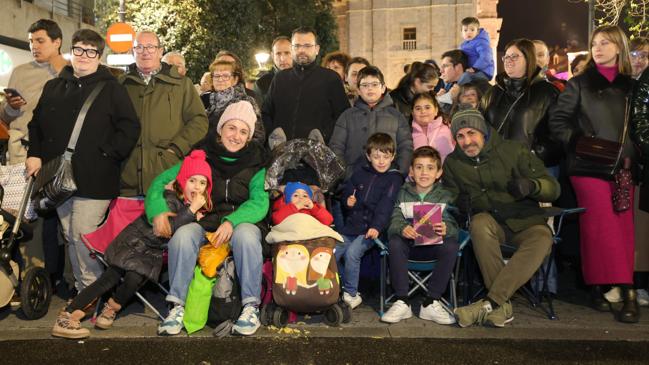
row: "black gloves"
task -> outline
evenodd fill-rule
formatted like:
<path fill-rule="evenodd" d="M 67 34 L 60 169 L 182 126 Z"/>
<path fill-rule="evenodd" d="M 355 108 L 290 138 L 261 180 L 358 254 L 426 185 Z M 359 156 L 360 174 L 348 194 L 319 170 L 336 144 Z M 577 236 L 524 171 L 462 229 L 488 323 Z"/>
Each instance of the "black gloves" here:
<path fill-rule="evenodd" d="M 507 187 L 508 192 L 517 200 L 521 200 L 532 194 L 536 193 L 538 191 L 538 187 L 534 180 L 527 178 L 523 177 L 519 177 L 513 179 L 508 182 Z"/>

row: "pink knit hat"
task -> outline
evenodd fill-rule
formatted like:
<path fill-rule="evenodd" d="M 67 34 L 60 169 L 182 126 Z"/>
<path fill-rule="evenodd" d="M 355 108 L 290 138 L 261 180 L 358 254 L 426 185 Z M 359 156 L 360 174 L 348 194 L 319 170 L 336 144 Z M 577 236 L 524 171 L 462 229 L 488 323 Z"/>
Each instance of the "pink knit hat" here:
<path fill-rule="evenodd" d="M 220 118 L 216 128 L 216 131 L 220 136 L 223 125 L 230 120 L 238 120 L 243 122 L 250 128 L 249 141 L 254 134 L 257 117 L 251 103 L 247 101 L 238 101 L 240 102 L 233 103 L 227 106 Z"/>
<path fill-rule="evenodd" d="M 192 176 L 197 175 L 206 176 L 208 184 L 206 189 L 208 198 L 211 196 L 212 184 L 212 175 L 210 166 L 206 161 L 206 153 L 202 150 L 193 150 L 183 161 L 179 171 L 176 177 L 176 180 L 180 186 L 184 191 L 187 180 Z"/>

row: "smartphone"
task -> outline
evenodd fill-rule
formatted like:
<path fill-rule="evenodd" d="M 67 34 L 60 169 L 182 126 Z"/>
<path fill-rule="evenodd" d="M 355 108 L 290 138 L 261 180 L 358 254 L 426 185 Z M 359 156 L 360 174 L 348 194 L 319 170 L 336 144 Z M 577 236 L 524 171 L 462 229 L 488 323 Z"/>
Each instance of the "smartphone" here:
<path fill-rule="evenodd" d="M 24 98 L 16 89 L 10 88 L 5 88 L 4 91 L 5 94 L 11 94 L 12 97 L 16 97 L 16 96 L 20 97 L 24 99 Z"/>

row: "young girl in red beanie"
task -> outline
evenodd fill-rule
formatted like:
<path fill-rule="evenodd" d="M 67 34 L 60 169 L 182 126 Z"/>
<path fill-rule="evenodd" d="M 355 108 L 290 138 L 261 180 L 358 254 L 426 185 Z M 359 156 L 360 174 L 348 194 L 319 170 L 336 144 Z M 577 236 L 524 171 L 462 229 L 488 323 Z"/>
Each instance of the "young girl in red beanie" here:
<path fill-rule="evenodd" d="M 115 291 L 105 305 L 95 324 L 96 328 L 107 329 L 111 327 L 117 313 L 132 297 L 138 288 L 148 280 L 157 281 L 161 270 L 163 246 L 169 241 L 156 236 L 144 213 L 120 233 L 105 252 L 105 259 L 109 266 L 99 279 L 79 293 L 69 305 L 60 313 L 52 330 L 52 336 L 74 339 L 89 337 L 90 331 L 80 326 L 80 322 L 85 316 L 83 308 L 108 291 L 115 287 Z M 174 232 L 180 227 L 186 224 L 199 221 L 205 213 L 211 210 L 212 173 L 203 150 L 194 150 L 184 160 L 173 184 L 173 189 L 167 190 L 164 194 L 168 207 L 175 215 L 169 219 Z"/>

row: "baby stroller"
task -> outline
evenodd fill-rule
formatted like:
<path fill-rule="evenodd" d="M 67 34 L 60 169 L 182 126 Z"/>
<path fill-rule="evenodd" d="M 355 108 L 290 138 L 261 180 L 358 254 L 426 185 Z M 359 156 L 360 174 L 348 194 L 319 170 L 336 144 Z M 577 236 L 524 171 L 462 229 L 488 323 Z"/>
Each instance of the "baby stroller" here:
<path fill-rule="evenodd" d="M 1 218 L 0 229 L 0 309 L 8 304 L 16 291 L 20 293 L 22 311 L 27 319 L 33 320 L 41 318 L 47 314 L 52 296 L 52 289 L 49 275 L 45 269 L 40 267 L 33 267 L 22 273 L 23 268 L 12 259 L 18 254 L 18 245 L 21 240 L 30 240 L 32 233 L 29 227 L 21 228 L 21 219 L 15 219 L 19 217 L 23 217 L 33 189 L 34 179 L 30 177 L 16 217 L 5 211 L 0 209 Z M 0 203 L 4 196 L 4 190 L 0 185 Z"/>
<path fill-rule="evenodd" d="M 309 215 L 297 213 L 288 217 L 281 223 L 273 228 L 266 238 L 272 252 L 272 264 L 265 264 L 264 281 L 265 293 L 261 311 L 261 322 L 266 325 L 272 324 L 278 327 L 284 327 L 288 324 L 289 311 L 303 313 L 322 312 L 327 325 L 338 326 L 351 320 L 351 308 L 340 300 L 340 286 L 334 252 L 337 241 L 342 241 L 342 237 L 329 227 L 325 226 Z M 271 193 L 281 191 L 284 184 L 288 181 L 300 181 L 319 188 L 314 191 L 314 199 L 324 206 L 324 194 L 331 190 L 344 174 L 344 165 L 326 145 L 318 141 L 307 139 L 294 139 L 276 148 L 273 152 L 273 161 L 267 172 L 265 186 Z M 267 293 L 273 293 L 270 301 Z"/>

